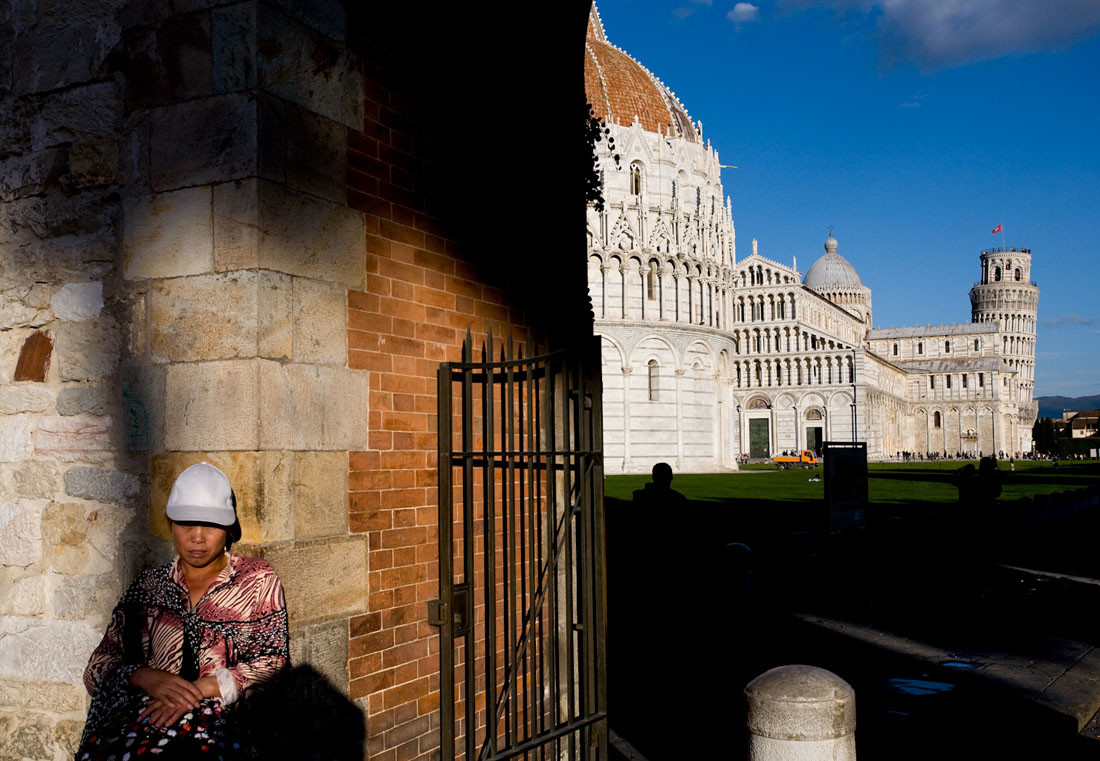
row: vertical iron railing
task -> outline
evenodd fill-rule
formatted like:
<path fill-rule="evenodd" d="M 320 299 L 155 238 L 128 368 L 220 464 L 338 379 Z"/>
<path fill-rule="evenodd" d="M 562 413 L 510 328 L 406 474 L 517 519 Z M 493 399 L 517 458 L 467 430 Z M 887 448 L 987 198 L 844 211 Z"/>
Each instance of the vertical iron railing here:
<path fill-rule="evenodd" d="M 440 732 L 442 760 L 489 761 L 512 758 L 599 761 L 607 759 L 601 386 L 598 338 L 581 349 L 534 356 L 514 356 L 510 337 L 494 362 L 492 332 L 475 363 L 469 332 L 459 362 L 441 364 L 438 374 L 439 599 L 429 604 L 429 621 L 440 628 Z"/>

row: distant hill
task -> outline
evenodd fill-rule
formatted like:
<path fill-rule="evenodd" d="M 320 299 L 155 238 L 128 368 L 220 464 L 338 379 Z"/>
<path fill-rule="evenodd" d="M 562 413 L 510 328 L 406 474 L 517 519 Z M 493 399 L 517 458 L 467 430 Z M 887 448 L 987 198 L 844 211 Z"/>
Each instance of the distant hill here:
<path fill-rule="evenodd" d="M 1038 404 L 1038 418 L 1048 417 L 1056 419 L 1061 419 L 1063 411 L 1080 411 L 1100 408 L 1100 395 L 1078 397 L 1050 396 L 1035 397 Z"/>

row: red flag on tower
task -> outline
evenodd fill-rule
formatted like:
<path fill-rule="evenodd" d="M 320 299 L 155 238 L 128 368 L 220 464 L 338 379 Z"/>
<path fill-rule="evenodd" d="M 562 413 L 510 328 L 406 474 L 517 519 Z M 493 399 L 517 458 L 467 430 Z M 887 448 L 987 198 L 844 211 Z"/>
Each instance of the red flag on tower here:
<path fill-rule="evenodd" d="M 998 224 L 991 232 L 994 234 L 998 233 L 1002 231 L 1002 224 Z"/>

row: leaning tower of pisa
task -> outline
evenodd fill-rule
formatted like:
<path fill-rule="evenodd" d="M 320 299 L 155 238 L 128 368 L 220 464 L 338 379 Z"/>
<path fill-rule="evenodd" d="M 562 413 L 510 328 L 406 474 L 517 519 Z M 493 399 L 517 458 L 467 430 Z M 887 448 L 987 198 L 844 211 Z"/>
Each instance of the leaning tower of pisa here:
<path fill-rule="evenodd" d="M 1031 249 L 1012 247 L 997 247 L 981 252 L 981 280 L 974 284 L 970 292 L 973 322 L 992 322 L 997 324 L 1001 332 L 999 355 L 1008 367 L 1016 372 L 1014 399 L 1018 404 L 1021 428 L 1029 425 L 1035 414 L 1033 400 L 1037 315 L 1039 287 L 1030 279 Z"/>

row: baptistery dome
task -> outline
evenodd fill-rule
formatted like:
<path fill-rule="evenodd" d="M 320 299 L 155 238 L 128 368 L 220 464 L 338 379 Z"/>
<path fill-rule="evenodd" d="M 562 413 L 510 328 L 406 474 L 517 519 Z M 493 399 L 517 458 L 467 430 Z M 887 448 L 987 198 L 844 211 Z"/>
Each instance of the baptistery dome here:
<path fill-rule="evenodd" d="M 597 11 L 593 5 L 590 15 L 586 45 L 585 68 L 585 84 L 586 94 L 596 116 L 605 122 L 614 122 L 629 126 L 637 119 L 643 129 L 686 138 L 690 142 L 697 142 L 696 132 L 687 111 L 671 91 L 643 66 L 625 52 L 608 42 Z"/>
<path fill-rule="evenodd" d="M 803 284 L 810 289 L 816 290 L 843 288 L 863 288 L 863 282 L 851 264 L 842 256 L 837 253 L 838 242 L 831 234 L 825 243 L 826 254 L 817 260 L 812 266 L 803 279 Z"/>

